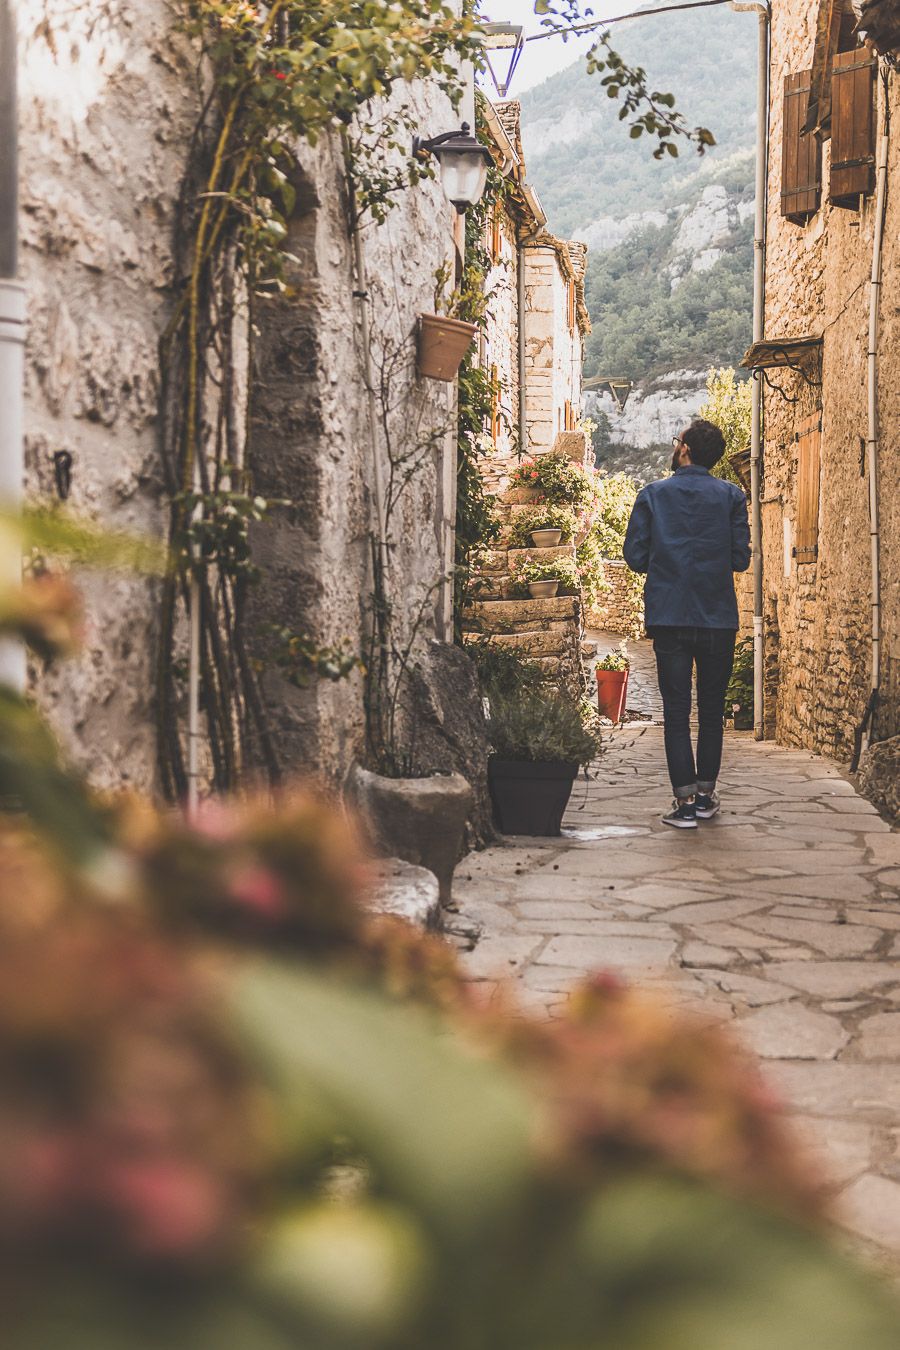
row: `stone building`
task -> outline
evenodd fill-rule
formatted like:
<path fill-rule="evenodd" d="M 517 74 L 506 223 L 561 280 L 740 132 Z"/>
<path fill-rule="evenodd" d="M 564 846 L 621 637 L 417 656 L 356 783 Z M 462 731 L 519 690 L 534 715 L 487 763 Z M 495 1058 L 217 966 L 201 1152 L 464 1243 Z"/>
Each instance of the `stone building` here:
<path fill-rule="evenodd" d="M 877 213 L 876 159 L 890 119 L 900 126 L 900 76 L 864 42 L 851 9 L 836 0 L 773 0 L 771 22 L 768 205 L 764 342 L 753 346 L 744 361 L 764 383 L 762 523 L 765 635 L 765 734 L 850 762 L 861 736 L 881 741 L 900 734 L 900 313 L 896 299 L 900 266 L 900 137 L 894 129 L 887 144 L 887 203 L 883 224 Z M 877 233 L 883 246 L 881 297 L 877 308 L 874 404 L 877 417 L 877 446 L 868 445 L 870 278 Z M 876 599 L 881 602 L 874 644 L 870 497 L 877 504 L 878 530 Z M 877 696 L 870 702 L 874 653 Z"/>
<path fill-rule="evenodd" d="M 291 299 L 264 300 L 257 306 L 252 400 L 246 442 L 237 449 L 251 464 L 255 492 L 291 503 L 275 511 L 253 541 L 262 578 L 251 594 L 248 639 L 262 663 L 259 689 L 284 772 L 313 768 L 336 784 L 360 750 L 364 733 L 361 675 L 297 687 L 266 657 L 262 630 L 273 625 L 361 653 L 369 626 L 375 458 L 386 478 L 405 455 L 416 454 L 416 470 L 396 503 L 390 525 L 392 586 L 398 612 L 423 616 L 415 647 L 424 669 L 449 635 L 456 434 L 454 384 L 418 378 L 415 350 L 416 317 L 433 309 L 436 271 L 454 257 L 460 221 L 435 180 L 402 191 L 385 224 L 362 230 L 370 343 L 362 342 L 360 281 L 347 228 L 346 184 L 339 141 L 326 134 L 315 149 L 298 145 L 289 239 Z M 26 0 L 20 5 L 21 93 L 22 275 L 28 289 L 30 317 L 26 401 L 28 493 L 55 496 L 70 464 L 69 502 L 75 511 L 106 525 L 162 537 L 170 505 L 159 450 L 158 344 L 186 279 L 173 247 L 175 215 L 198 109 L 197 53 L 166 0 L 117 0 L 108 19 L 61 0 Z M 100 784 L 157 788 L 156 700 L 160 583 L 154 579 L 101 575 L 85 578 L 89 630 L 84 652 L 55 675 L 32 669 L 32 687 L 67 751 Z M 433 136 L 475 119 L 472 89 L 460 114 L 438 88 L 420 82 L 405 89 L 423 136 Z M 391 408 L 386 418 L 368 405 L 366 356 Z M 179 663 L 176 696 L 183 717 L 186 688 Z"/>
<path fill-rule="evenodd" d="M 484 443 L 489 462 L 484 466 L 488 482 L 499 479 L 510 457 L 551 451 L 559 432 L 575 429 L 583 414 L 582 377 L 584 339 L 591 330 L 584 297 L 586 247 L 579 242 L 558 240 L 547 228 L 547 217 L 528 179 L 520 131 L 521 104 L 512 99 L 493 106 L 486 98 L 481 100 L 483 134 L 505 179 L 505 195 L 489 227 L 487 244 L 495 265 L 486 282 L 492 294 L 481 358 L 498 382 L 496 406 Z"/>

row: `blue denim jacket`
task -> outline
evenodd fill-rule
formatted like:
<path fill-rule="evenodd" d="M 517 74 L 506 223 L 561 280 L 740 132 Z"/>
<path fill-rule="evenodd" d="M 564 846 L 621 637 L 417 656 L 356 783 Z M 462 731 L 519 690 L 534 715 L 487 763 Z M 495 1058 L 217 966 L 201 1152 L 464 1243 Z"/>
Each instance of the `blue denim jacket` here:
<path fill-rule="evenodd" d="M 648 629 L 663 626 L 738 629 L 739 621 L 732 572 L 746 570 L 750 563 L 750 535 L 745 494 L 738 486 L 713 476 L 699 464 L 678 468 L 672 477 L 648 484 L 638 495 L 628 525 L 623 551 L 626 563 L 634 572 L 647 574 L 645 586 L 645 622 Z"/>

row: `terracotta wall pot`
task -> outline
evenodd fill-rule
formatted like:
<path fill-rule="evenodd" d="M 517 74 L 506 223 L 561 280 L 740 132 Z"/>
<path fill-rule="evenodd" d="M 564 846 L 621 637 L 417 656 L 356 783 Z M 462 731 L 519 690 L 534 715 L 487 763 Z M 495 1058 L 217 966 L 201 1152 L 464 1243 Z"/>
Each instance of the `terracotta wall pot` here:
<path fill-rule="evenodd" d="M 489 785 L 496 823 L 502 833 L 535 836 L 560 836 L 563 817 L 579 766 L 565 761 L 541 762 L 503 760 L 494 756 L 488 760 Z"/>
<path fill-rule="evenodd" d="M 477 331 L 476 325 L 459 320 L 433 315 L 419 315 L 417 367 L 419 375 L 447 382 L 455 380 L 460 365 Z"/>
<path fill-rule="evenodd" d="M 625 709 L 629 671 L 596 670 L 598 690 L 598 709 L 601 716 L 605 716 L 615 723 L 621 722 Z"/>
<path fill-rule="evenodd" d="M 355 765 L 349 777 L 346 795 L 359 814 L 374 848 L 385 857 L 396 857 L 428 869 L 438 878 L 442 906 L 450 902 L 453 871 L 460 855 L 464 828 L 473 804 L 473 791 L 467 780 L 458 774 L 436 775 L 424 778 L 398 779 L 387 778 Z"/>

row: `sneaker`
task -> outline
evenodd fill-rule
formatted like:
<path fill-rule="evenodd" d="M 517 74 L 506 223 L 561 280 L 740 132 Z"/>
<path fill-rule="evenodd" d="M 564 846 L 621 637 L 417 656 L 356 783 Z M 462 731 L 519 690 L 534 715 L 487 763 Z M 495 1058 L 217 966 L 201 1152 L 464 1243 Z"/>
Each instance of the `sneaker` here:
<path fill-rule="evenodd" d="M 720 800 L 717 793 L 714 791 L 708 794 L 698 793 L 695 799 L 696 816 L 700 819 L 709 819 L 716 815 L 719 811 L 721 806 Z"/>
<path fill-rule="evenodd" d="M 680 803 L 676 798 L 673 803 L 674 809 L 662 817 L 662 822 L 676 828 L 697 828 L 697 807 L 695 801 Z"/>

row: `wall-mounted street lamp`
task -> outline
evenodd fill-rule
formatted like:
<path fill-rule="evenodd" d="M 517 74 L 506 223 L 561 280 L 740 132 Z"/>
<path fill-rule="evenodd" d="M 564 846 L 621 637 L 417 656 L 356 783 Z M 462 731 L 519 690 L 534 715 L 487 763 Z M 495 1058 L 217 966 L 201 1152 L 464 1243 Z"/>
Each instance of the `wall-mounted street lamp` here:
<path fill-rule="evenodd" d="M 488 170 L 494 161 L 489 149 L 472 136 L 469 124 L 463 121 L 460 129 L 428 139 L 415 136 L 412 151 L 414 157 L 423 158 L 432 153 L 439 162 L 441 183 L 445 194 L 460 214 L 479 202 L 485 190 Z"/>
<path fill-rule="evenodd" d="M 485 62 L 498 95 L 502 100 L 506 98 L 514 74 L 525 45 L 524 31 L 522 25 L 500 22 L 485 22 L 481 27 L 484 37 Z"/>

